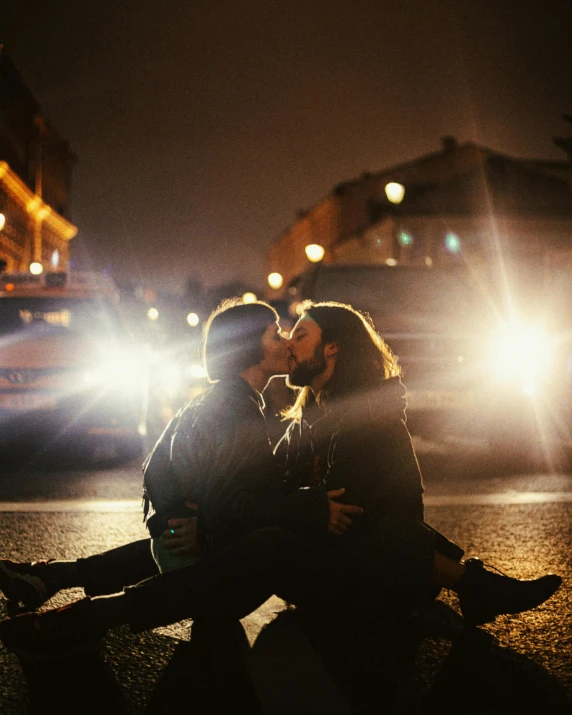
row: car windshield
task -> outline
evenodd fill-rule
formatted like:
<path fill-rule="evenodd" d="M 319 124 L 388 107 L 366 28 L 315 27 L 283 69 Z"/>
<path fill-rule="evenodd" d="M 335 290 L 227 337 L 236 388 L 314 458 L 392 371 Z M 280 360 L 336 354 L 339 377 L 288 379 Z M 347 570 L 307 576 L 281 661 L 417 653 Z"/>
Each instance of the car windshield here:
<path fill-rule="evenodd" d="M 406 267 L 326 267 L 318 272 L 312 293 L 313 301 L 334 300 L 350 304 L 359 309 L 374 312 L 378 315 L 407 314 L 447 314 L 473 310 L 479 301 L 476 293 L 467 280 L 453 273 L 432 269 L 425 270 Z"/>
<path fill-rule="evenodd" d="M 5 297 L 0 300 L 0 334 L 4 335 L 20 331 L 37 331 L 50 334 L 87 334 L 92 335 L 117 332 L 120 328 L 119 318 L 112 305 L 107 301 L 99 299 L 83 299 L 63 297 Z"/>

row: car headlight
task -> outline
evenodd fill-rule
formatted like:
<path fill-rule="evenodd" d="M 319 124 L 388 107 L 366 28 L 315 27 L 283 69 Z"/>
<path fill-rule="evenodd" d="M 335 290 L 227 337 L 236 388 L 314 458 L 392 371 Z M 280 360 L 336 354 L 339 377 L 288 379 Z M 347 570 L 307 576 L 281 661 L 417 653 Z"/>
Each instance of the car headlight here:
<path fill-rule="evenodd" d="M 534 395 L 544 376 L 548 374 L 551 368 L 552 358 L 552 348 L 550 338 L 546 330 L 540 326 L 528 325 L 510 325 L 505 327 L 491 342 L 489 353 L 489 364 L 493 375 L 507 382 L 518 383 L 523 393 L 530 396 Z"/>
<path fill-rule="evenodd" d="M 182 369 L 175 363 L 163 363 L 156 368 L 155 377 L 156 381 L 160 384 L 161 388 L 169 395 L 174 395 L 180 389 L 182 380 Z"/>
<path fill-rule="evenodd" d="M 186 369 L 186 373 L 190 379 L 195 380 L 205 380 L 207 377 L 207 373 L 206 369 L 202 364 L 197 362 L 192 362 Z"/>
<path fill-rule="evenodd" d="M 84 384 L 91 386 L 98 386 L 104 389 L 111 388 L 116 390 L 127 391 L 142 390 L 146 383 L 147 373 L 147 363 L 145 358 L 131 350 L 113 349 L 102 351 L 98 365 L 84 374 Z"/>

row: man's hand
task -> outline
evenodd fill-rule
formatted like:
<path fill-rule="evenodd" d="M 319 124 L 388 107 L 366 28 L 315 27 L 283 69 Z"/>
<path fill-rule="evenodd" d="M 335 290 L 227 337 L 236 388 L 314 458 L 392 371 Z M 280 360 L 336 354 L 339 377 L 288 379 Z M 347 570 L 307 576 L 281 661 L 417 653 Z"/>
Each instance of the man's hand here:
<path fill-rule="evenodd" d="M 170 552 L 176 555 L 187 556 L 196 556 L 200 555 L 197 539 L 197 517 L 176 518 L 170 519 L 168 522 L 169 529 L 165 530 L 162 535 L 165 546 Z M 192 509 L 198 509 L 197 505 L 191 502 L 186 502 L 186 506 Z"/>
<path fill-rule="evenodd" d="M 329 502 L 330 510 L 328 528 L 328 532 L 337 535 L 342 535 L 352 524 L 351 519 L 345 514 L 356 514 L 363 513 L 363 509 L 359 506 L 351 505 L 339 504 L 334 500 L 342 496 L 345 492 L 345 488 L 328 491 Z"/>

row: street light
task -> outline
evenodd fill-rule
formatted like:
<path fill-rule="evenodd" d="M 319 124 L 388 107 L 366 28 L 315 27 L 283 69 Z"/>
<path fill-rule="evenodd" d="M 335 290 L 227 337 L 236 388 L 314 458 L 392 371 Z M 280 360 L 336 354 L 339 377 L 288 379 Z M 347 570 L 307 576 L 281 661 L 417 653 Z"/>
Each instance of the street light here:
<path fill-rule="evenodd" d="M 402 184 L 395 182 L 390 182 L 385 185 L 384 189 L 388 200 L 394 204 L 400 204 L 403 200 L 405 193 L 405 188 Z"/>
<path fill-rule="evenodd" d="M 251 292 L 245 292 L 242 297 L 242 301 L 246 304 L 250 303 L 254 303 L 257 301 L 257 297 L 255 293 Z"/>
<path fill-rule="evenodd" d="M 187 315 L 186 319 L 188 324 L 192 327 L 196 327 L 199 325 L 200 319 L 197 313 L 192 312 Z"/>
<path fill-rule="evenodd" d="M 40 275 L 42 274 L 44 269 L 43 268 L 42 264 L 38 262 L 32 262 L 29 267 L 30 273 L 33 275 Z"/>
<path fill-rule="evenodd" d="M 4 227 L 6 222 L 6 218 L 4 214 L 2 213 L 0 213 L 0 231 L 2 231 Z"/>
<path fill-rule="evenodd" d="M 283 284 L 283 276 L 278 272 L 273 272 L 268 275 L 268 283 L 271 288 L 276 290 L 281 288 Z"/>
<path fill-rule="evenodd" d="M 157 321 L 159 317 L 159 311 L 154 307 L 152 307 L 148 309 L 147 314 L 148 319 L 152 321 Z"/>
<path fill-rule="evenodd" d="M 309 261 L 313 263 L 317 263 L 321 261 L 325 255 L 325 251 L 324 247 L 318 244 L 310 244 L 305 247 L 305 252 L 307 257 Z"/>

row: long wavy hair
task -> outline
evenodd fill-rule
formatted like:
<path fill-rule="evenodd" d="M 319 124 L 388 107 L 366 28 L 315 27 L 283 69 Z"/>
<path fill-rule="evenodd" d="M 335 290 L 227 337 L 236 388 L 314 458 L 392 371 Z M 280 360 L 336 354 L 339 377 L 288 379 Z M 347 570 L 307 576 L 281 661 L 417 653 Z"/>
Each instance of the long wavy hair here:
<path fill-rule="evenodd" d="M 315 321 L 322 331 L 322 343 L 336 342 L 338 350 L 333 376 L 316 397 L 319 403 L 338 399 L 378 387 L 381 381 L 402 374 L 396 357 L 389 347 L 377 332 L 369 315 L 361 312 L 346 304 L 331 301 L 318 303 L 307 301 L 302 304 L 302 317 L 307 316 Z M 295 403 L 283 412 L 284 419 L 300 420 L 303 408 L 315 398 L 309 386 L 299 390 Z"/>
<path fill-rule="evenodd" d="M 210 382 L 215 382 L 221 379 L 238 376 L 244 370 L 260 362 L 263 358 L 262 338 L 268 326 L 278 321 L 278 313 L 269 305 L 261 301 L 245 305 L 239 297 L 223 301 L 211 314 L 205 324 L 203 335 L 203 360 Z"/>

